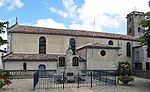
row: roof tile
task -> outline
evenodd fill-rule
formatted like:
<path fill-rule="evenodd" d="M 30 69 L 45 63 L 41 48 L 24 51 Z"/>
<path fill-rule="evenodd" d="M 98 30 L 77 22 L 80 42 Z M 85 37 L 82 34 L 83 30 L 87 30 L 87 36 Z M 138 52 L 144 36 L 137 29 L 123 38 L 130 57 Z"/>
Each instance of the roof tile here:
<path fill-rule="evenodd" d="M 31 26 L 21 25 L 17 25 L 13 27 L 11 29 L 10 27 L 10 32 L 13 33 L 29 33 L 42 34 L 40 33 L 45 34 L 60 35 L 65 35 L 74 36 L 89 37 L 94 37 L 107 38 L 122 39 L 131 40 L 135 40 L 137 39 L 131 36 L 120 34 L 108 33 L 104 32 L 100 32 L 86 31 L 80 30 L 64 29 L 59 29 L 51 28 L 37 27 Z"/>
<path fill-rule="evenodd" d="M 17 53 L 11 53 L 11 54 L 4 56 L 3 60 L 4 58 L 4 61 L 10 61 L 8 60 L 13 61 L 14 61 L 17 60 L 15 61 L 22 60 L 35 61 L 43 61 L 41 60 L 48 61 L 57 61 L 58 56 L 61 56 L 57 54 L 31 54 Z"/>
<path fill-rule="evenodd" d="M 91 43 L 93 44 L 88 44 L 78 48 L 77 50 L 80 50 L 86 48 L 98 48 L 111 49 L 120 49 L 120 47 L 118 47 L 110 45 L 103 44 L 97 43 Z"/>
<path fill-rule="evenodd" d="M 6 55 L 3 57 L 4 62 L 5 61 L 57 61 L 58 57 L 61 56 L 66 56 L 62 54 L 32 54 L 18 53 L 11 53 Z M 86 59 L 80 56 L 79 57 L 80 62 L 85 62 L 86 60 Z"/>

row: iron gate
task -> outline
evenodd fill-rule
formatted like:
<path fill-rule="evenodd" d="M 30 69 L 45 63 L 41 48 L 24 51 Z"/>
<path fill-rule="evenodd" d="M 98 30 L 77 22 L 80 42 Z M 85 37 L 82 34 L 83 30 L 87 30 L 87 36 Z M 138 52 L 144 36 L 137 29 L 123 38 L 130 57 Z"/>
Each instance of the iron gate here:
<path fill-rule="evenodd" d="M 58 88 L 73 87 L 77 87 L 77 88 L 85 86 L 91 86 L 89 87 L 98 86 L 115 85 L 116 87 L 116 71 L 114 70 L 83 70 L 79 73 L 60 73 L 44 71 L 38 71 L 34 74 L 34 78 L 33 89 L 38 88 Z"/>

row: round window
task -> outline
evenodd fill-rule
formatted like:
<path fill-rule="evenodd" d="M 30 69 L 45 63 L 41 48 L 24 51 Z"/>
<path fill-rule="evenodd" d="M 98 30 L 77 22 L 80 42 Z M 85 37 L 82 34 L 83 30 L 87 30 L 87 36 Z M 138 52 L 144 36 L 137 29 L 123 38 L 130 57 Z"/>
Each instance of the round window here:
<path fill-rule="evenodd" d="M 103 50 L 100 52 L 101 56 L 105 56 L 106 55 L 106 51 Z"/>

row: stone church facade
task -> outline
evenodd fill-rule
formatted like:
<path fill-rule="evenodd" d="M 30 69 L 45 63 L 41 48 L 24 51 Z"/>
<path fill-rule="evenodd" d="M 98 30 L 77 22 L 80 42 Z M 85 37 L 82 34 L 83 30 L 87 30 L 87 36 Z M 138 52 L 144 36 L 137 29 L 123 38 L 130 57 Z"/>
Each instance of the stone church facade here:
<path fill-rule="evenodd" d="M 139 58 L 141 58 L 140 56 L 144 53 L 144 55 L 142 58 L 146 61 L 138 61 L 138 63 L 140 62 L 144 62 L 143 64 L 143 68 L 141 69 L 146 69 L 144 65 L 144 63 L 149 62 L 148 57 L 143 57 L 148 53 L 144 50 L 148 47 L 141 46 L 138 41 L 137 38 L 139 36 L 138 33 L 136 33 L 139 28 L 138 29 L 134 28 L 131 27 L 133 27 L 131 23 L 129 25 L 128 21 L 134 21 L 130 18 L 134 16 L 135 16 L 135 14 L 139 17 L 141 13 L 135 11 L 127 15 L 127 27 L 128 27 L 127 35 L 109 33 L 78 30 L 66 29 L 59 29 L 28 26 L 16 24 L 8 29 L 8 39 L 9 43 L 7 48 L 9 53 L 5 56 L 3 58 L 3 66 L 5 70 L 37 70 L 40 64 L 44 64 L 48 70 L 55 70 L 60 71 L 60 72 L 64 70 L 68 71 L 89 70 L 116 70 L 119 61 L 127 61 L 131 64 L 133 69 L 140 66 L 136 64 L 137 55 L 137 51 L 141 51 Z M 133 23 L 136 25 L 135 28 L 138 24 Z"/>

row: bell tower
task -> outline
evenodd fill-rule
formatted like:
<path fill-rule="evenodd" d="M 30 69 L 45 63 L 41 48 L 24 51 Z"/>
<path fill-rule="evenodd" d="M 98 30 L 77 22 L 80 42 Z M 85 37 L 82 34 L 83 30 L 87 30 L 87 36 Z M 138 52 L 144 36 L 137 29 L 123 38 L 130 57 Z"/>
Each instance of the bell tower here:
<path fill-rule="evenodd" d="M 132 37 L 139 38 L 141 36 L 142 36 L 141 28 L 140 24 L 139 24 L 142 18 L 144 18 L 144 13 L 142 12 L 134 11 L 130 13 L 129 13 L 126 18 L 127 18 L 127 35 L 134 36 Z"/>

